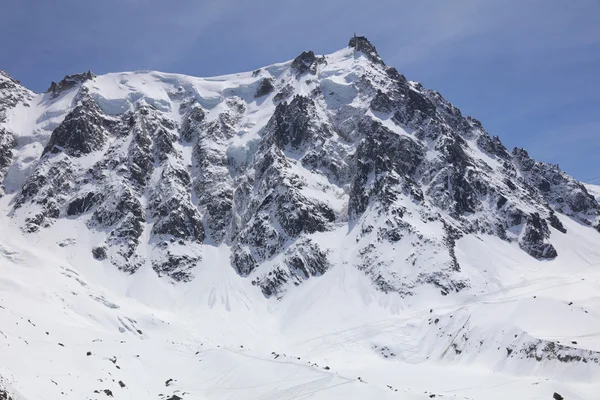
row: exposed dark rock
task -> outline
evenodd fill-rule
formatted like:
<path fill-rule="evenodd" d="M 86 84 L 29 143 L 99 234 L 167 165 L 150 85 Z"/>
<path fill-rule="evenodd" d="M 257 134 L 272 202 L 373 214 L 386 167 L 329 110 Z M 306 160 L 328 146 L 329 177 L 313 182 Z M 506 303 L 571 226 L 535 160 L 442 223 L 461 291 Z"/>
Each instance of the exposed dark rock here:
<path fill-rule="evenodd" d="M 263 78 L 255 94 L 254 98 L 259 98 L 267 95 L 271 93 L 275 88 L 273 84 L 272 79 L 267 78 Z"/>
<path fill-rule="evenodd" d="M 84 213 L 88 211 L 92 208 L 97 204 L 102 201 L 103 197 L 100 193 L 89 192 L 81 197 L 76 198 L 70 202 L 67 208 L 67 216 L 76 216 Z"/>
<path fill-rule="evenodd" d="M 496 204 L 496 208 L 499 209 L 500 209 L 506 204 L 507 200 L 503 195 L 500 195 L 500 196 Z"/>
<path fill-rule="evenodd" d="M 388 95 L 384 93 L 380 90 L 378 90 L 377 93 L 371 102 L 370 106 L 373 111 L 379 112 L 385 114 L 391 113 L 394 109 L 394 104 Z"/>
<path fill-rule="evenodd" d="M 579 363 L 577 362 L 590 363 L 600 365 L 600 352 L 590 350 L 580 349 L 563 345 L 557 343 L 539 339 L 535 339 L 520 346 L 519 351 L 522 354 L 527 358 L 534 359 L 537 361 L 544 361 L 555 360 L 562 363 Z"/>
<path fill-rule="evenodd" d="M 145 220 L 144 210 L 138 198 L 130 188 L 120 188 L 110 187 L 111 196 L 104 201 L 94 212 L 88 223 L 88 228 L 95 228 L 108 229 L 110 233 L 108 237 L 107 243 L 112 246 L 118 249 L 111 261 L 121 269 L 132 273 L 136 271 L 139 266 L 134 256 L 135 251 L 139 243 L 139 239 L 142 233 Z"/>
<path fill-rule="evenodd" d="M 167 250 L 167 253 L 161 257 L 152 261 L 152 266 L 159 276 L 167 275 L 176 281 L 182 281 L 186 282 L 190 281 L 192 277 L 191 272 L 192 268 L 196 265 L 199 260 L 199 257 L 195 257 L 184 255 L 173 254 Z"/>
<path fill-rule="evenodd" d="M 4 129 L 5 128 L 0 127 L 0 197 L 2 197 L 4 193 L 3 181 L 6 171 L 10 165 L 12 161 L 13 154 L 12 150 L 16 145 L 16 141 L 11 133 Z"/>
<path fill-rule="evenodd" d="M 373 62 L 378 63 L 384 65 L 383 61 L 378 54 L 375 47 L 370 43 L 366 37 L 362 36 L 355 36 L 349 40 L 349 47 L 351 47 L 358 51 L 362 52 L 367 58 Z"/>
<path fill-rule="evenodd" d="M 600 206 L 593 196 L 587 192 L 586 188 L 582 184 L 566 174 L 556 165 L 549 164 L 536 161 L 529 157 L 527 150 L 516 148 L 512 151 L 512 155 L 515 165 L 520 169 L 524 179 L 527 184 L 532 187 L 538 188 L 538 193 L 554 210 L 570 216 L 575 217 L 584 223 L 588 224 L 594 221 L 600 214 Z"/>
<path fill-rule="evenodd" d="M 291 67 L 295 73 L 298 77 L 306 74 L 310 74 L 315 75 L 317 71 L 318 65 L 325 62 L 324 58 L 320 58 L 316 57 L 313 51 L 305 51 L 293 60 Z"/>
<path fill-rule="evenodd" d="M 20 103 L 25 106 L 29 106 L 28 101 L 32 99 L 34 94 L 22 86 L 19 81 L 13 78 L 4 70 L 0 70 L 0 123 L 4 121 L 5 117 L 5 112 Z"/>
<path fill-rule="evenodd" d="M 95 75 L 90 71 L 85 72 L 87 73 L 82 73 L 70 75 L 66 75 L 59 83 L 52 81 L 50 86 L 46 92 L 51 93 L 52 97 L 57 97 L 61 93 L 76 86 L 77 85 L 86 81 L 94 79 Z"/>
<path fill-rule="evenodd" d="M 551 226 L 563 233 L 567 233 L 567 230 L 556 215 L 554 211 L 551 211 L 548 220 Z"/>
<path fill-rule="evenodd" d="M 460 272 L 461 270 L 460 265 L 457 259 L 455 251 L 456 240 L 460 239 L 461 235 L 459 231 L 450 225 L 443 221 L 444 225 L 445 235 L 444 241 L 448 249 L 449 254 L 450 258 L 450 265 L 453 271 Z"/>
<path fill-rule="evenodd" d="M 204 241 L 204 230 L 201 218 L 198 212 L 191 203 L 185 203 L 176 198 L 172 198 L 164 202 L 157 204 L 153 215 L 157 220 L 152 229 L 153 235 L 169 235 L 175 238 L 184 239 L 199 242 Z"/>
<path fill-rule="evenodd" d="M 351 188 L 349 204 L 349 213 L 352 218 L 358 217 L 365 211 L 373 197 L 378 198 L 384 206 L 389 206 L 398 196 L 397 189 L 401 190 L 404 186 L 409 192 L 412 185 L 411 179 L 405 181 L 404 177 L 409 176 L 415 172 L 424 156 L 422 146 L 410 137 L 396 134 L 378 122 L 361 123 L 360 128 L 365 133 L 365 138 L 358 147 L 356 154 L 356 172 Z M 372 173 L 376 182 L 373 186 L 367 184 Z M 388 173 L 392 171 L 396 173 L 393 175 Z"/>
<path fill-rule="evenodd" d="M 486 134 L 482 134 L 477 140 L 477 144 L 482 150 L 491 155 L 494 155 L 500 158 L 505 159 L 509 159 L 510 155 L 508 151 L 504 145 L 503 145 L 498 136 L 494 136 L 491 138 Z"/>
<path fill-rule="evenodd" d="M 544 240 L 549 236 L 549 231 L 545 220 L 541 219 L 538 213 L 533 213 L 528 216 L 525 226 L 525 231 L 521 240 L 520 243 L 521 248 L 533 257 L 540 259 L 550 259 L 554 258 L 558 255 L 553 245 Z"/>
<path fill-rule="evenodd" d="M 77 157 L 93 152 L 102 148 L 106 142 L 107 138 L 107 133 L 104 127 L 105 122 L 100 115 L 100 111 L 90 98 L 81 103 L 67 115 L 64 120 L 53 132 L 48 143 L 45 148 L 43 154 L 64 152 L 70 156 Z"/>
<path fill-rule="evenodd" d="M 183 140 L 190 142 L 196 137 L 202 128 L 202 124 L 204 121 L 206 116 L 204 110 L 199 104 L 195 102 L 191 102 L 182 106 L 183 107 L 179 109 L 184 112 L 184 113 L 181 131 L 181 136 Z"/>
<path fill-rule="evenodd" d="M 100 260 L 105 260 L 107 257 L 107 249 L 104 247 L 96 247 L 92 249 L 92 254 L 95 259 Z"/>
<path fill-rule="evenodd" d="M 293 94 L 294 88 L 290 85 L 289 84 L 285 86 L 274 96 L 273 101 L 276 104 L 286 100 L 287 99 Z"/>
<path fill-rule="evenodd" d="M 309 139 L 312 132 L 311 115 L 315 108 L 313 100 L 306 97 L 297 95 L 289 105 L 285 103 L 278 105 L 267 129 L 273 132 L 273 139 L 275 144 L 282 148 L 288 145 L 295 149 L 299 149 L 303 142 Z"/>
<path fill-rule="evenodd" d="M 13 400 L 13 398 L 9 395 L 8 391 L 4 390 L 5 389 L 0 388 L 0 400 Z"/>

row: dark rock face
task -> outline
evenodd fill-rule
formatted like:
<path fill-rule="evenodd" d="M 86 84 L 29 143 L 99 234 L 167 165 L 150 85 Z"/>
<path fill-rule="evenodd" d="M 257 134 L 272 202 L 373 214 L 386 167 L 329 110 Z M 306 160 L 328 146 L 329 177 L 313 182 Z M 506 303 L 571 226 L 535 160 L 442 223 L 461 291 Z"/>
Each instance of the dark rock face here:
<path fill-rule="evenodd" d="M 98 260 L 103 260 L 107 258 L 107 252 L 105 247 L 96 247 L 92 249 L 92 251 L 93 257 Z M 91 355 L 91 352 L 90 354 L 87 355 Z"/>
<path fill-rule="evenodd" d="M 392 101 L 388 95 L 384 93 L 380 90 L 378 90 L 377 93 L 371 102 L 370 107 L 373 111 L 378 112 L 383 114 L 387 114 L 391 113 L 394 109 L 394 105 Z"/>
<path fill-rule="evenodd" d="M 76 198 L 70 202 L 67 208 L 67 216 L 77 216 L 82 214 L 90 210 L 96 205 L 101 202 L 103 198 L 102 194 L 92 192 L 88 192 L 88 193 L 81 197 Z"/>
<path fill-rule="evenodd" d="M 203 122 L 206 116 L 205 112 L 200 105 L 194 101 L 192 101 L 183 104 L 180 108 L 180 113 L 182 113 L 183 119 L 181 130 L 181 138 L 186 142 L 191 142 L 195 139 L 197 134 L 200 130 Z"/>
<path fill-rule="evenodd" d="M 563 345 L 553 342 L 539 339 L 535 339 L 527 343 L 522 344 L 519 348 L 513 348 L 525 357 L 539 361 L 555 360 L 562 363 L 578 362 L 600 364 L 600 352 L 589 350 L 580 349 Z"/>
<path fill-rule="evenodd" d="M 320 58 L 316 57 L 313 51 L 305 51 L 293 60 L 291 67 L 297 76 L 301 76 L 307 74 L 315 75 L 317 71 L 318 65 L 325 62 L 324 58 Z"/>
<path fill-rule="evenodd" d="M 560 170 L 559 166 L 540 162 L 531 159 L 526 151 L 522 149 L 515 148 L 512 153 L 515 164 L 522 174 L 524 183 L 530 186 L 539 189 L 537 191 L 545 201 L 555 210 L 561 213 L 575 218 L 587 225 L 591 224 L 600 214 L 600 206 L 593 196 L 589 194 L 583 185 Z"/>
<path fill-rule="evenodd" d="M 111 257 L 111 261 L 121 269 L 127 272 L 133 273 L 140 267 L 140 261 L 135 258 L 135 251 L 139 243 L 142 232 L 145 219 L 144 211 L 142 205 L 135 194 L 132 189 L 126 187 L 122 188 L 113 187 L 109 189 L 112 195 L 100 206 L 96 209 L 88 223 L 89 229 L 101 229 L 109 231 L 107 242 L 108 245 L 116 250 L 114 255 Z"/>
<path fill-rule="evenodd" d="M 290 147 L 297 150 L 307 141 L 313 139 L 316 134 L 313 130 L 318 128 L 311 125 L 311 116 L 315 111 L 315 106 L 313 101 L 308 97 L 296 95 L 289 104 L 285 103 L 278 105 L 276 109 L 272 120 L 269 123 L 268 129 L 273 131 L 273 135 L 269 138 L 280 148 Z"/>
<path fill-rule="evenodd" d="M 421 196 L 411 179 L 404 179 L 415 172 L 424 156 L 424 151 L 420 144 L 409 137 L 396 134 L 377 122 L 361 122 L 360 129 L 365 133 L 365 138 L 358 147 L 356 154 L 356 169 L 351 188 L 349 204 L 349 213 L 351 218 L 357 218 L 366 210 L 370 202 L 375 199 L 385 207 L 391 205 L 397 198 L 397 191 L 405 191 L 410 193 L 412 188 L 417 197 Z M 374 176 L 374 182 L 369 184 L 369 176 Z"/>
<path fill-rule="evenodd" d="M 1 127 L 0 128 L 0 198 L 4 193 L 4 188 L 2 184 L 4 176 L 6 172 L 12 161 L 13 154 L 12 150 L 16 145 L 16 141 L 11 133 Z"/>
<path fill-rule="evenodd" d="M 78 157 L 100 149 L 106 143 L 107 135 L 105 131 L 106 121 L 100 116 L 101 112 L 96 105 L 90 98 L 86 98 L 84 101 L 68 114 L 65 119 L 53 132 L 47 145 L 44 150 L 43 155 L 49 153 L 54 154 L 63 152 L 73 157 Z"/>
<path fill-rule="evenodd" d="M 255 94 L 255 98 L 259 98 L 267 95 L 273 92 L 275 88 L 273 84 L 272 79 L 267 78 L 263 78 L 265 79 L 262 79 L 260 84 Z"/>
<path fill-rule="evenodd" d="M 15 202 L 15 209 L 19 209 L 26 204 L 33 204 L 37 205 L 36 211 L 32 213 L 25 219 L 26 223 L 23 229 L 26 232 L 33 232 L 37 231 L 42 227 L 46 227 L 50 225 L 54 219 L 58 218 L 60 214 L 62 205 L 66 198 L 65 194 L 71 191 L 73 187 L 73 180 L 74 172 L 72 164 L 68 159 L 63 158 L 54 162 L 42 162 L 28 178 L 22 188 L 20 193 Z"/>
<path fill-rule="evenodd" d="M 498 136 L 494 136 L 491 138 L 487 135 L 481 135 L 477 140 L 477 144 L 481 150 L 491 155 L 494 155 L 500 158 L 505 159 L 509 159 L 510 155 L 508 151 L 504 145 L 503 145 Z"/>
<path fill-rule="evenodd" d="M 156 219 L 151 232 L 155 235 L 167 236 L 178 239 L 183 239 L 200 243 L 204 240 L 204 230 L 200 215 L 194 206 L 189 201 L 181 201 L 180 196 L 185 196 L 187 192 L 180 189 L 191 189 L 191 180 L 186 170 L 175 170 L 171 167 L 167 167 L 162 171 L 160 180 L 151 198 L 150 208 L 152 211 L 152 217 Z M 176 193 L 181 190 L 179 195 L 170 196 L 165 198 L 164 193 Z"/>
<path fill-rule="evenodd" d="M 49 87 L 46 92 L 51 94 L 54 98 L 59 96 L 63 92 L 74 87 L 79 84 L 85 82 L 85 81 L 94 79 L 95 75 L 90 71 L 85 72 L 87 73 L 81 73 L 77 74 L 67 75 L 58 83 L 53 81 Z"/>
<path fill-rule="evenodd" d="M 333 210 L 326 204 L 305 196 L 301 191 L 305 185 L 301 177 L 291 171 L 292 165 L 284 153 L 293 151 L 304 161 L 303 155 L 312 154 L 316 137 L 326 139 L 331 136 L 327 129 L 315 123 L 311 116 L 315 109 L 313 101 L 307 97 L 297 96 L 289 103 L 280 104 L 265 128 L 262 141 L 252 161 L 254 173 L 241 178 L 242 183 L 234 196 L 236 205 L 244 208 L 235 210 L 241 215 L 240 228 L 233 237 L 235 245 L 232 250 L 232 263 L 241 275 L 249 275 L 258 264 L 271 258 L 288 246 L 288 250 L 284 252 L 283 262 L 269 273 L 254 280 L 254 284 L 259 285 L 266 296 L 276 295 L 285 283 L 297 283 L 311 276 L 322 274 L 329 265 L 325 254 L 316 243 L 304 238 L 305 235 L 328 230 L 335 217 Z"/>
<path fill-rule="evenodd" d="M 373 62 L 378 63 L 383 65 L 384 63 L 378 54 L 375 47 L 370 43 L 366 37 L 362 36 L 355 36 L 349 40 L 349 46 L 363 53 Z"/>
<path fill-rule="evenodd" d="M 286 100 L 291 96 L 292 96 L 294 90 L 292 86 L 288 84 L 277 93 L 274 97 L 274 101 L 276 104 Z"/>
<path fill-rule="evenodd" d="M 301 178 L 291 173 L 281 150 L 273 146 L 264 150 L 263 154 L 257 154 L 256 165 L 256 174 L 252 180 L 256 183 L 252 191 L 256 194 L 248 205 L 248 209 L 242 216 L 242 222 L 244 227 L 235 238 L 237 245 L 234 251 L 232 262 L 243 276 L 249 274 L 257 264 L 270 258 L 282 249 L 285 243 L 305 233 L 321 232 L 328 228 L 328 224 L 334 220 L 334 215 L 332 211 L 327 205 L 308 198 L 301 193 L 302 185 Z M 250 247 L 250 252 L 243 250 L 243 246 Z"/>
<path fill-rule="evenodd" d="M 549 216 L 548 221 L 552 227 L 563 233 L 567 233 L 567 230 L 556 215 L 554 211 L 551 211 Z"/>
<path fill-rule="evenodd" d="M 533 213 L 528 216 L 525 226 L 525 231 L 520 245 L 522 249 L 532 256 L 539 259 L 549 259 L 554 258 L 558 255 L 553 245 L 544 241 L 549 237 L 549 231 L 546 222 L 540 218 L 539 214 Z"/>
<path fill-rule="evenodd" d="M 28 107 L 28 102 L 33 97 L 33 93 L 23 87 L 18 80 L 13 79 L 6 71 L 0 70 L 0 122 L 3 122 L 7 110 L 12 108 L 21 103 Z"/>
<path fill-rule="evenodd" d="M 190 271 L 199 259 L 199 255 L 182 257 L 172 247 L 184 246 L 188 243 L 200 243 L 205 239 L 201 215 L 191 201 L 192 181 L 175 147 L 178 137 L 172 132 L 176 127 L 172 121 L 165 119 L 151 106 L 144 104 L 118 118 L 106 117 L 82 87 L 80 94 L 80 103 L 54 131 L 37 168 L 25 183 L 16 201 L 16 210 L 30 203 L 39 204 L 36 212 L 28 217 L 24 230 L 32 232 L 49 225 L 61 215 L 80 218 L 86 215 L 88 229 L 106 232 L 106 245 L 95 248 L 92 253 L 97 260 L 107 258 L 121 270 L 134 273 L 145 260 L 137 252 L 146 223 L 152 222 L 149 240 L 160 243 L 150 260 L 157 273 L 167 275 L 176 280 L 191 280 Z M 192 140 L 197 125 L 203 121 L 202 109 L 194 107 L 188 111 L 186 129 Z M 89 170 L 81 170 L 78 160 L 99 152 L 104 152 Z M 88 185 L 92 182 L 99 190 L 91 192 Z M 155 180 L 150 187 L 149 181 L 153 176 Z"/>
<path fill-rule="evenodd" d="M 0 400 L 13 400 L 13 399 L 5 389 L 1 388 L 0 389 Z"/>

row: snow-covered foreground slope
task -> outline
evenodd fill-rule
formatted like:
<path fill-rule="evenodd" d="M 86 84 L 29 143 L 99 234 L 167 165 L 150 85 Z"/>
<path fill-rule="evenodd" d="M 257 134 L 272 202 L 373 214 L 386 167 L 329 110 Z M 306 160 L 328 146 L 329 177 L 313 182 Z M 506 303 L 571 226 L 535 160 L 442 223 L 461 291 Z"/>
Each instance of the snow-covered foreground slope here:
<path fill-rule="evenodd" d="M 347 48 L 322 57 L 306 51 L 294 60 L 243 73 L 206 79 L 147 71 L 94 76 L 91 72 L 69 76 L 40 94 L 32 93 L 2 71 L 0 81 L 0 400 L 4 389 L 14 399 L 88 398 L 227 399 L 366 398 L 551 399 L 555 391 L 566 399 L 595 399 L 600 389 L 600 209 L 597 187 L 580 183 L 553 165 L 532 160 L 524 149 L 507 150 L 497 137 L 489 137 L 478 120 L 465 116 L 438 93 L 409 80 L 383 62 L 366 38 L 352 38 Z"/>
<path fill-rule="evenodd" d="M 127 276 L 100 262 L 79 259 L 66 247 L 58 251 L 50 244 L 3 230 L 0 236 L 0 372 L 2 383 L 15 399 L 108 398 L 105 390 L 122 399 L 181 397 L 185 399 L 359 399 L 370 398 L 393 399 L 446 398 L 469 399 L 551 399 L 554 391 L 569 399 L 594 399 L 600 388 L 600 293 L 599 253 L 597 243 L 581 240 L 556 243 L 567 254 L 562 263 L 551 261 L 540 265 L 514 246 L 490 236 L 463 238 L 457 245 L 457 258 L 469 274 L 479 274 L 488 284 L 456 296 L 439 297 L 423 293 L 408 299 L 378 291 L 360 271 L 339 263 L 326 274 L 297 288 L 279 301 L 266 298 L 230 268 L 222 268 L 228 257 L 226 247 L 213 247 L 194 271 L 198 278 L 187 284 L 173 284 L 156 276 L 151 269 Z M 578 230 L 577 224 L 564 220 L 567 229 Z"/>

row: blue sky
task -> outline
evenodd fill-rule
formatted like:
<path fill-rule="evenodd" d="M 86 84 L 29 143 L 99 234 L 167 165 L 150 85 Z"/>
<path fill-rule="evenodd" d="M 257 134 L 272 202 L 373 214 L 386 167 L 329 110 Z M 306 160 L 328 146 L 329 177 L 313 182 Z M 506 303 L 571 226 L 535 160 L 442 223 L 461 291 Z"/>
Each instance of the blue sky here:
<path fill-rule="evenodd" d="M 52 80 L 59 80 L 66 74 L 90 69 L 98 74 L 117 71 L 147 69 L 206 76 L 251 70 L 264 65 L 293 58 L 304 50 L 311 49 L 318 53 L 329 53 L 345 46 L 353 32 L 367 36 L 376 47 L 384 60 L 408 77 L 438 91 L 466 113 L 479 119 L 490 134 L 498 135 L 508 147 L 523 146 L 537 159 L 558 164 L 579 179 L 600 183 L 600 0 L 506 0 L 498 1 L 476 0 L 373 0 L 369 1 L 343 0 L 253 0 L 3 0 L 0 9 L 0 66 L 35 91 L 44 91 Z"/>

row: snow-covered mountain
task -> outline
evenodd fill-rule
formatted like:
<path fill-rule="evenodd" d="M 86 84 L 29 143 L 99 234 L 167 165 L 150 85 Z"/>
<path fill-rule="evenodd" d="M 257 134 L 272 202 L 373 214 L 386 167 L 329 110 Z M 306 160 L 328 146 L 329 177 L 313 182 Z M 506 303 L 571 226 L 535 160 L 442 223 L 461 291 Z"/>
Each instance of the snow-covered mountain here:
<path fill-rule="evenodd" d="M 96 76 L 90 72 L 65 77 L 42 94 L 33 93 L 2 71 L 0 75 L 0 222 L 4 228 L 0 240 L 0 339 L 7 343 L 0 356 L 0 390 L 16 399 L 55 398 L 175 398 L 352 398 L 551 398 L 555 390 L 567 399 L 592 399 L 600 380 L 600 208 L 595 187 L 582 184 L 553 165 L 533 160 L 524 149 L 507 150 L 497 137 L 490 137 L 478 120 L 467 116 L 436 92 L 406 78 L 384 62 L 365 37 L 353 37 L 346 48 L 322 57 L 306 51 L 293 60 L 245 73 L 209 78 L 143 71 Z"/>

